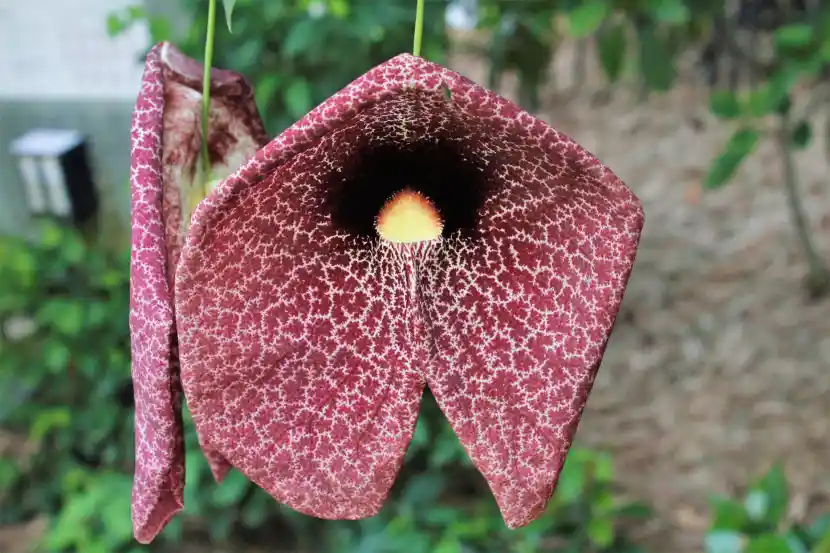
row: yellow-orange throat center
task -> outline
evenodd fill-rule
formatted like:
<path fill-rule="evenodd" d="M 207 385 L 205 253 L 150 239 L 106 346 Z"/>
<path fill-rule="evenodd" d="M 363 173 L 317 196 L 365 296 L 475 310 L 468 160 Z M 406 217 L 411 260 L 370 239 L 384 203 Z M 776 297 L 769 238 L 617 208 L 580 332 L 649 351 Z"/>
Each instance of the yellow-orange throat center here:
<path fill-rule="evenodd" d="M 421 194 L 406 187 L 391 197 L 380 210 L 376 220 L 376 230 L 382 239 L 395 243 L 411 243 L 432 240 L 439 237 L 443 229 L 443 222 L 439 213 L 431 201 Z"/>

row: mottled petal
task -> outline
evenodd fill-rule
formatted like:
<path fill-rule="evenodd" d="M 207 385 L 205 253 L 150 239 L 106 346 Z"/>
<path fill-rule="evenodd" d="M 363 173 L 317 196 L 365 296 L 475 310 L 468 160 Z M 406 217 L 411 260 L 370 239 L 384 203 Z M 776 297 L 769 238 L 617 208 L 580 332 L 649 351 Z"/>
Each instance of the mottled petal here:
<path fill-rule="evenodd" d="M 326 162 L 349 152 L 338 148 L 355 137 L 343 138 L 338 130 L 294 158 L 259 183 L 236 196 L 200 233 L 198 243 L 185 250 L 177 280 L 177 314 L 181 340 L 182 376 L 187 402 L 198 430 L 231 464 L 280 501 L 301 512 L 324 518 L 353 519 L 374 515 L 379 510 L 399 470 L 415 424 L 424 381 L 419 369 L 429 360 L 414 339 L 418 332 L 413 267 L 397 250 L 337 233 L 321 208 L 318 184 L 329 176 Z"/>
<path fill-rule="evenodd" d="M 437 355 L 428 370 L 428 385 L 471 458 L 488 481 L 508 526 L 514 528 L 530 523 L 543 512 L 553 492 L 613 326 L 634 259 L 644 218 L 639 201 L 623 183 L 586 151 L 561 134 L 489 92 L 473 104 L 459 99 L 460 107 L 454 116 L 454 139 L 466 145 L 483 174 L 489 192 L 479 211 L 473 236 L 448 238 L 421 273 L 422 311 Z M 454 96 L 463 97 L 475 89 L 471 88 Z"/>
<path fill-rule="evenodd" d="M 193 192 L 200 146 L 201 66 L 183 55 L 169 44 L 159 44 L 147 56 L 144 76 L 133 119 L 131 182 L 132 223 L 131 300 L 130 320 L 136 412 L 136 463 L 133 496 L 133 520 L 136 537 L 140 542 L 149 542 L 182 507 L 184 471 L 181 414 L 181 386 L 179 381 L 177 343 L 173 305 L 174 268 L 177 264 L 190 202 L 199 195 Z M 250 87 L 239 75 L 214 69 L 212 77 L 212 95 L 210 150 L 215 177 L 222 177 L 249 158 L 267 140 L 254 104 Z M 206 454 L 216 475 L 220 477 L 227 469 L 227 464 L 206 445 Z"/>
<path fill-rule="evenodd" d="M 177 275 L 177 315 L 180 329 L 183 385 L 198 429 L 224 457 L 279 500 L 303 512 L 324 518 L 357 518 L 375 514 L 393 481 L 411 432 L 423 383 L 426 379 L 469 454 L 489 482 L 509 527 L 524 525 L 539 514 L 550 497 L 604 349 L 633 261 L 642 222 L 641 204 L 615 176 L 575 143 L 505 100 L 453 72 L 413 56 L 401 55 L 367 72 L 268 145 L 197 208 Z M 372 234 L 372 219 L 389 193 L 409 186 L 433 200 L 444 217 L 444 238 L 415 246 L 387 244 Z"/>

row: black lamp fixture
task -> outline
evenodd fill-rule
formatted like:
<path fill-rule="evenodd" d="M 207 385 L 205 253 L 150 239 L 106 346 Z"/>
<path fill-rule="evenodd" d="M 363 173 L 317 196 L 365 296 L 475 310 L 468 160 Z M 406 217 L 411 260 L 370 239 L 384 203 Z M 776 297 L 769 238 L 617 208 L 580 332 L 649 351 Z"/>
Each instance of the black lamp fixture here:
<path fill-rule="evenodd" d="M 98 196 L 88 159 L 87 140 L 79 131 L 66 129 L 34 129 L 12 141 L 10 148 L 11 155 L 16 158 L 24 188 L 27 205 L 32 216 L 50 218 L 81 225 L 91 220 L 98 210 Z"/>

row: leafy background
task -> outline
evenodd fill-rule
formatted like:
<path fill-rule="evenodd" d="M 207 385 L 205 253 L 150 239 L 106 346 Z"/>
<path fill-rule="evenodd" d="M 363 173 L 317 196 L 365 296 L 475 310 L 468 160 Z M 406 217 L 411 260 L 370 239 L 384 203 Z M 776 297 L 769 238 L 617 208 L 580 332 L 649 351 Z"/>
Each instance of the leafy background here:
<path fill-rule="evenodd" d="M 129 513 L 133 438 L 128 327 L 128 252 L 101 248 L 96 237 L 45 222 L 37 239 L 0 238 L 0 459 L 0 528 L 36 528 L 13 543 L 0 542 L 3 553 L 28 547 L 43 552 L 113 553 L 141 551 L 219 551 L 509 553 L 629 553 L 676 550 L 665 532 L 653 537 L 654 522 L 670 518 L 620 475 L 611 450 L 582 436 L 570 456 L 552 504 L 541 520 L 520 531 L 506 531 L 484 482 L 474 470 L 432 399 L 427 396 L 405 467 L 382 514 L 366 521 L 325 523 L 280 506 L 234 471 L 220 487 L 214 484 L 188 424 L 186 509 L 150 547 L 140 547 L 132 540 Z M 562 114 L 585 102 L 593 115 L 622 98 L 633 106 L 654 106 L 687 90 L 689 78 L 702 93 L 707 122 L 725 130 L 723 145 L 696 180 L 694 204 L 738 178 L 747 159 L 763 154 L 776 168 L 777 201 L 792 224 L 795 269 L 802 281 L 787 281 L 785 294 L 801 302 L 804 325 L 809 317 L 830 320 L 824 299 L 830 289 L 824 243 L 814 235 L 810 215 L 811 199 L 804 199 L 800 153 L 823 145 L 827 66 L 830 57 L 830 7 L 823 2 L 743 0 L 726 12 L 721 2 L 702 0 L 482 0 L 477 5 L 478 28 L 468 33 L 449 32 L 440 17 L 447 2 L 429 1 L 423 56 L 480 75 L 480 81 L 506 93 L 532 112 Z M 366 69 L 411 48 L 414 0 L 240 0 L 235 3 L 232 32 L 218 24 L 214 65 L 238 70 L 252 80 L 269 132 L 276 134 Z M 830 517 L 820 507 L 804 506 L 804 493 L 790 490 L 783 463 L 768 463 L 757 477 L 749 466 L 735 466 L 739 484 L 708 489 L 703 531 L 691 550 L 712 553 L 830 553 Z M 191 56 L 201 59 L 207 9 L 203 0 L 180 0 L 192 19 L 188 32 L 174 37 L 172 22 L 140 6 L 113 13 L 105 23 L 114 36 L 138 21 L 148 22 L 154 41 L 172 38 Z M 623 313 L 621 325 L 638 326 L 637 309 Z M 640 442 L 636 450 L 659 449 L 656 443 Z M 815 439 L 829 443 L 826 424 Z M 637 352 L 646 356 L 654 347 L 645 342 Z M 727 420 L 716 429 L 726 436 L 730 431 Z M 776 454 L 783 458 L 790 448 L 781 445 Z M 824 480 L 807 486 L 828 490 Z"/>

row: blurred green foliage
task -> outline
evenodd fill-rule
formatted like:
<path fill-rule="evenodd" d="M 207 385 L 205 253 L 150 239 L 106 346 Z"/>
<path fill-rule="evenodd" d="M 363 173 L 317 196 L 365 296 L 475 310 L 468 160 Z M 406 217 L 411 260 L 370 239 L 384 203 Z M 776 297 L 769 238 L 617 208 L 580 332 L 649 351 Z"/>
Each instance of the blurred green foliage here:
<path fill-rule="evenodd" d="M 409 0 L 386 0 L 379 2 L 336 0 L 315 1 L 309 0 L 236 0 L 233 10 L 232 32 L 224 25 L 217 25 L 214 52 L 214 66 L 232 69 L 243 74 L 254 84 L 257 103 L 268 130 L 275 134 L 289 126 L 315 106 L 368 69 L 400 53 L 412 51 L 415 4 Z M 423 56 L 438 61 L 443 61 L 447 43 L 440 15 L 446 7 L 446 0 L 431 0 L 425 22 Z M 189 34 L 177 42 L 185 53 L 197 59 L 203 58 L 207 11 L 203 0 L 181 0 L 195 20 Z"/>
<path fill-rule="evenodd" d="M 775 465 L 763 476 L 751 484 L 741 500 L 725 497 L 716 496 L 711 499 L 712 521 L 705 540 L 706 553 L 830 553 L 830 515 L 823 515 L 808 523 L 795 522 L 789 517 L 790 500 L 786 478 L 780 465 Z"/>
<path fill-rule="evenodd" d="M 130 522 L 122 517 L 129 512 L 130 471 L 133 457 L 133 418 L 130 373 L 128 316 L 129 302 L 129 252 L 114 255 L 89 246 L 80 235 L 52 224 L 43 224 L 37 241 L 5 236 L 0 239 L 0 381 L 4 399 L 0 406 L 0 429 L 16 437 L 20 447 L 10 449 L 9 456 L 0 460 L 0 524 L 22 520 L 46 513 L 62 513 L 48 550 L 115 551 L 110 548 L 131 536 Z"/>

